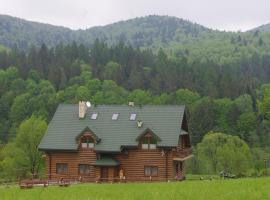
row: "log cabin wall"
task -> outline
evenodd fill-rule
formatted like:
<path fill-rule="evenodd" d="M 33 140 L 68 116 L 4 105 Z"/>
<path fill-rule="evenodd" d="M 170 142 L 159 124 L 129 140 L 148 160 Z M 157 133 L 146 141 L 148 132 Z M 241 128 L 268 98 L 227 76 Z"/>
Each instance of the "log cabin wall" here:
<path fill-rule="evenodd" d="M 86 164 L 90 165 L 94 163 L 96 160 L 96 154 L 93 150 L 89 149 L 81 149 L 77 152 L 53 152 L 47 153 L 46 160 L 46 169 L 47 177 L 51 179 L 56 179 L 65 178 L 77 180 L 81 177 L 83 180 L 88 181 L 94 181 L 96 177 L 100 176 L 99 175 L 98 170 L 96 170 L 94 166 L 90 166 L 90 173 L 88 174 L 79 174 L 79 164 Z M 56 164 L 60 163 L 58 164 L 64 164 L 64 163 L 68 164 L 68 172 L 66 173 L 57 174 Z"/>
<path fill-rule="evenodd" d="M 150 150 L 136 149 L 134 150 L 129 150 L 128 155 L 120 154 L 112 156 L 120 162 L 120 166 L 116 167 L 108 167 L 108 181 L 112 181 L 116 178 L 119 178 L 119 170 L 122 169 L 124 170 L 124 175 L 127 181 L 163 181 L 174 180 L 176 175 L 175 165 L 175 161 L 173 161 L 174 152 L 170 151 L 163 153 L 161 149 Z M 101 175 L 100 167 L 90 166 L 90 173 L 86 175 L 79 174 L 79 164 L 87 164 L 92 165 L 96 160 L 96 152 L 90 149 L 81 149 L 77 152 L 52 152 L 46 156 L 46 171 L 48 179 L 58 180 L 61 178 L 68 179 L 77 180 L 81 179 L 82 181 L 93 182 L 99 179 Z M 64 163 L 68 164 L 68 173 L 58 174 L 56 172 L 56 163 Z M 145 176 L 145 166 L 158 167 L 158 175 L 149 177 L 150 176 Z M 178 174 L 184 175 L 184 169 Z"/>
<path fill-rule="evenodd" d="M 150 177 L 149 176 L 145 176 L 145 166 L 158 167 L 158 176 L 151 176 L 151 180 L 154 181 L 161 181 L 172 180 L 174 177 L 174 169 L 173 165 L 172 152 L 168 152 L 168 155 L 162 154 L 162 150 L 161 149 L 151 150 L 145 150 L 139 149 L 137 150 L 129 150 L 128 155 L 118 155 L 117 154 L 116 159 L 120 161 L 120 166 L 119 168 L 124 170 L 124 175 L 127 181 L 149 181 Z M 167 160 L 167 167 L 166 164 L 166 160 Z M 166 170 L 166 166 L 167 168 L 167 173 Z M 166 156 L 168 156 L 167 159 L 166 158 Z"/>

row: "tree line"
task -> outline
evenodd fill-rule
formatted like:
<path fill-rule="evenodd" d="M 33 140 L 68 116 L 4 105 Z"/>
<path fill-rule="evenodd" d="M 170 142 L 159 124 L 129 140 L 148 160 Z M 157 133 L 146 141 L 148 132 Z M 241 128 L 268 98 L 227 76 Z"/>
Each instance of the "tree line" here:
<path fill-rule="evenodd" d="M 20 77 L 26 79 L 31 70 L 35 70 L 40 78 L 48 80 L 53 84 L 56 90 L 61 90 L 68 86 L 69 82 L 73 77 L 78 76 L 81 72 L 78 62 L 83 62 L 87 64 L 92 73 L 93 77 L 102 80 L 113 80 L 119 85 L 128 90 L 141 89 L 150 91 L 154 94 L 160 94 L 163 92 L 175 92 L 177 89 L 184 88 L 197 92 L 201 95 L 213 98 L 235 98 L 243 94 L 248 94 L 255 98 L 254 90 L 259 88 L 261 84 L 269 82 L 270 72 L 269 68 L 270 62 L 270 55 L 263 46 L 261 51 L 255 48 L 250 48 L 247 46 L 241 46 L 234 51 L 225 49 L 217 49 L 218 54 L 213 53 L 206 48 L 204 49 L 210 56 L 206 55 L 200 46 L 199 56 L 197 51 L 188 49 L 180 54 L 178 50 L 177 56 L 171 56 L 162 49 L 155 53 L 150 49 L 139 49 L 124 45 L 124 43 L 120 43 L 114 46 L 109 46 L 105 43 L 97 40 L 89 47 L 82 45 L 78 45 L 74 42 L 69 45 L 60 44 L 55 47 L 49 48 L 44 44 L 39 48 L 32 46 L 29 51 L 22 51 L 15 47 L 10 50 L 0 52 L 0 69 L 6 69 L 11 66 L 18 68 Z M 236 41 L 243 41 L 240 36 Z"/>

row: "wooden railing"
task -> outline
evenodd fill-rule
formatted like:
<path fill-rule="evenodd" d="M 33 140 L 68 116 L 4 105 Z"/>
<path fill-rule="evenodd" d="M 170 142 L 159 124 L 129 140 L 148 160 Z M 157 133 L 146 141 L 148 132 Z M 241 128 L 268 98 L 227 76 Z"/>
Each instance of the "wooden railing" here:
<path fill-rule="evenodd" d="M 177 150 L 173 151 L 173 157 L 178 158 L 184 158 L 192 154 L 192 147 L 187 147 L 189 148 L 183 148 L 185 149 L 179 148 Z"/>
<path fill-rule="evenodd" d="M 180 179 L 176 178 L 172 179 L 169 179 L 157 177 L 143 177 L 129 178 L 121 179 L 118 177 L 111 177 L 107 178 L 83 178 L 79 180 L 80 179 L 67 178 L 63 179 L 62 182 L 76 183 L 90 183 L 88 182 L 97 183 L 119 183 L 136 182 L 156 182 L 179 181 Z M 59 179 L 54 179 L 50 180 L 47 180 L 49 185 L 59 185 L 61 182 Z"/>

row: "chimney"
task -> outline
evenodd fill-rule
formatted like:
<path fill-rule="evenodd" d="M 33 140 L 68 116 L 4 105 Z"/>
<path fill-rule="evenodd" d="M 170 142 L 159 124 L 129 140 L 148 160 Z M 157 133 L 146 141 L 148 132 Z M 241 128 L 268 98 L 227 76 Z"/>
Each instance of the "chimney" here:
<path fill-rule="evenodd" d="M 134 102 L 129 102 L 128 105 L 133 107 L 134 106 Z"/>
<path fill-rule="evenodd" d="M 79 118 L 81 119 L 85 117 L 87 107 L 86 106 L 86 102 L 84 101 L 79 101 Z"/>

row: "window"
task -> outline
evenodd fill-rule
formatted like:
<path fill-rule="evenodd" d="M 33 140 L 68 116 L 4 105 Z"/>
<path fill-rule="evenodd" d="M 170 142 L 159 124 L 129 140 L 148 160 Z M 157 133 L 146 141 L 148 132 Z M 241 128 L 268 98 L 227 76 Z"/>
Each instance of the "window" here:
<path fill-rule="evenodd" d="M 68 173 L 68 164 L 66 163 L 57 163 L 56 166 L 56 173 L 59 174 L 64 174 Z"/>
<path fill-rule="evenodd" d="M 142 149 L 148 149 L 148 144 L 142 144 Z"/>
<path fill-rule="evenodd" d="M 87 148 L 88 146 L 88 144 L 87 143 L 83 143 L 81 144 L 82 148 Z"/>
<path fill-rule="evenodd" d="M 132 121 L 136 120 L 136 114 L 134 113 L 133 112 L 130 116 L 130 120 Z"/>
<path fill-rule="evenodd" d="M 79 164 L 78 171 L 79 169 L 79 174 L 86 174 L 84 175 L 89 174 L 90 174 L 90 165 L 86 164 Z"/>
<path fill-rule="evenodd" d="M 92 120 L 96 120 L 98 116 L 98 113 L 92 113 L 91 118 Z"/>
<path fill-rule="evenodd" d="M 143 137 L 141 141 L 142 149 L 152 149 L 150 150 L 156 149 L 157 144 L 156 146 L 156 144 L 157 142 L 155 138 L 151 137 Z"/>
<path fill-rule="evenodd" d="M 144 171 L 145 176 L 158 176 L 158 167 L 154 166 L 145 166 Z"/>
<path fill-rule="evenodd" d="M 119 115 L 119 113 L 113 113 L 112 118 L 112 120 L 117 120 Z"/>
<path fill-rule="evenodd" d="M 88 143 L 88 148 L 94 148 L 94 144 L 95 143 L 92 142 Z"/>
<path fill-rule="evenodd" d="M 81 142 L 81 147 L 84 148 L 93 148 L 94 146 L 94 141 L 92 137 L 82 137 Z"/>

